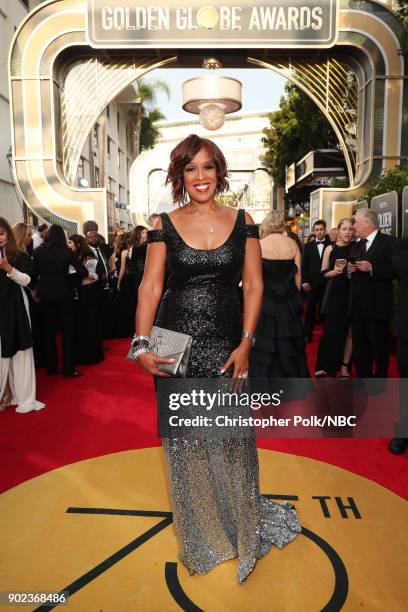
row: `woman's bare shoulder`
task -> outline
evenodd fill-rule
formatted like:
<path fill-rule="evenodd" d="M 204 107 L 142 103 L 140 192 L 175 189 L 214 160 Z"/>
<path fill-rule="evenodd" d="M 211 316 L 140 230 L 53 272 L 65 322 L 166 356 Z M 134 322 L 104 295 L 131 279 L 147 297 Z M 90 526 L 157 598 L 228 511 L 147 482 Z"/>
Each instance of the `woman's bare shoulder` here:
<path fill-rule="evenodd" d="M 246 224 L 253 225 L 255 224 L 253 219 L 251 215 L 246 211 L 245 212 L 245 220 Z"/>
<path fill-rule="evenodd" d="M 278 258 L 287 258 L 289 259 L 295 256 L 298 250 L 296 242 L 290 238 L 281 234 L 270 234 L 260 240 L 262 251 L 274 256 L 278 256 Z"/>
<path fill-rule="evenodd" d="M 155 220 L 152 227 L 153 230 L 158 230 L 163 228 L 162 220 L 160 216 L 158 216 Z"/>

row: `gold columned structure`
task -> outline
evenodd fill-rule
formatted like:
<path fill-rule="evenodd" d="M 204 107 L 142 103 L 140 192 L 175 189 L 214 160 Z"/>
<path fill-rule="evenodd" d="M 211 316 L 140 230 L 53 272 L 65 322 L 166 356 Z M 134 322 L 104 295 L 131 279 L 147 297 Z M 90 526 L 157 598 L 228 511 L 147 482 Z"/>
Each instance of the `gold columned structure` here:
<path fill-rule="evenodd" d="M 211 16 L 213 24 L 193 25 L 173 0 L 166 4 L 150 25 L 153 31 L 139 33 L 130 18 L 137 3 L 133 0 L 123 2 L 128 11 L 107 0 L 101 10 L 105 30 L 117 28 L 109 40 L 101 40 L 93 19 L 98 0 L 49 0 L 32 11 L 16 31 L 9 53 L 9 73 L 13 163 L 16 184 L 24 200 L 37 216 L 49 222 L 59 222 L 69 231 L 77 231 L 85 219 L 96 219 L 103 233 L 107 233 L 106 189 L 76 189 L 75 182 L 78 163 L 88 134 L 106 106 L 130 84 L 151 70 L 161 67 L 199 67 L 209 48 L 225 67 L 256 66 L 260 69 L 271 69 L 283 75 L 302 89 L 314 100 L 335 130 L 346 159 L 351 185 L 348 189 L 319 189 L 311 196 L 311 220 L 322 215 L 329 218 L 333 202 L 355 202 L 364 190 L 386 169 L 390 169 L 408 157 L 408 95 L 406 62 L 399 52 L 404 29 L 397 17 L 381 3 L 374 0 L 321 0 L 323 16 L 327 14 L 329 37 L 318 42 L 295 30 L 293 41 L 285 40 L 279 32 L 276 39 L 265 33 L 247 38 L 235 35 L 233 30 L 241 27 L 234 13 L 229 13 L 229 24 L 234 20 L 234 27 L 220 38 L 215 31 L 226 17 L 215 2 Z M 167 31 L 161 36 L 154 28 L 168 29 L 173 10 L 180 30 L 172 40 Z M 242 23 L 249 10 L 252 26 L 259 16 L 248 2 L 242 8 Z M 316 28 L 324 19 L 311 12 Z M 278 11 L 285 11 L 273 0 L 269 1 Z M 140 218 L 141 211 L 135 209 L 134 218 Z M 195 30 L 190 37 L 187 29 L 191 26 Z"/>

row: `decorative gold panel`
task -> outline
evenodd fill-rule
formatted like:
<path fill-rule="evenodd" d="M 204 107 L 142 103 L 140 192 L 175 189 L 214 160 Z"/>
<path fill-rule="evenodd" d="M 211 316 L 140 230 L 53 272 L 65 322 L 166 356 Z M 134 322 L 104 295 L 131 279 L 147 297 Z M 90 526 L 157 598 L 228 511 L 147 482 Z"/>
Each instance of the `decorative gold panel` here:
<path fill-rule="evenodd" d="M 286 61 L 268 62 L 254 58 L 249 58 L 249 62 L 256 65 L 274 70 L 294 83 L 315 101 L 332 126 L 337 136 L 346 160 L 349 175 L 352 183 L 354 179 L 356 164 L 356 148 L 350 145 L 350 124 L 357 124 L 358 93 L 357 82 L 353 83 L 350 88 L 349 83 L 351 71 L 338 60 L 327 55 L 314 60 L 306 58 L 296 60 L 289 57 Z M 350 97 L 346 102 L 345 97 L 346 90 L 350 93 Z"/>

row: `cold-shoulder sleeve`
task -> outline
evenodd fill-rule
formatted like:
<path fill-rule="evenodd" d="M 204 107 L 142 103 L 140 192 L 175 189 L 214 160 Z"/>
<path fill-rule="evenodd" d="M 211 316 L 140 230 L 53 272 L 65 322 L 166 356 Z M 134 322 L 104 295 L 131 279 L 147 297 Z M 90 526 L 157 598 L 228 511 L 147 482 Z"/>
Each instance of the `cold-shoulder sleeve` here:
<path fill-rule="evenodd" d="M 258 225 L 254 224 L 247 224 L 245 225 L 246 231 L 246 237 L 251 238 L 258 238 L 259 240 L 259 229 Z"/>
<path fill-rule="evenodd" d="M 148 244 L 156 242 L 167 242 L 167 234 L 165 229 L 156 229 L 154 230 L 149 230 L 147 234 L 147 240 Z"/>

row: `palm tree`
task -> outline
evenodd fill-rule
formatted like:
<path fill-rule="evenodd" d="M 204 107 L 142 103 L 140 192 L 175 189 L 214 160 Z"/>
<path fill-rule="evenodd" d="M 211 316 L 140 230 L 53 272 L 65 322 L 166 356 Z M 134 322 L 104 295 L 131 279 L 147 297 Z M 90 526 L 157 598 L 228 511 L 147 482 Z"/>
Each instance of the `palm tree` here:
<path fill-rule="evenodd" d="M 161 134 L 160 135 L 160 130 L 156 127 L 155 123 L 166 118 L 165 116 L 159 108 L 155 108 L 146 112 L 142 117 L 141 127 L 140 132 L 140 151 L 151 149 L 154 147 Z"/>
<path fill-rule="evenodd" d="M 145 115 L 146 117 L 146 104 L 153 104 L 156 99 L 156 94 L 158 90 L 162 90 L 167 96 L 168 99 L 170 95 L 170 91 L 167 83 L 158 80 L 150 82 L 139 80 L 137 83 L 137 99 L 136 103 L 132 105 L 132 109 L 128 112 L 133 119 L 133 132 L 132 136 L 133 154 L 136 157 L 141 151 L 141 139 L 142 120 Z"/>

